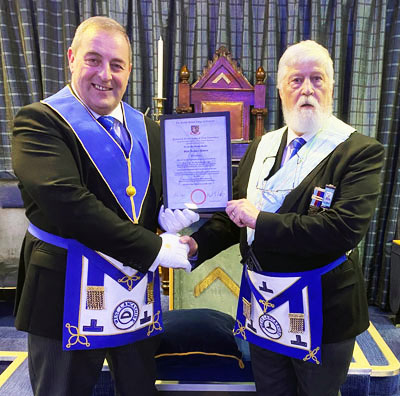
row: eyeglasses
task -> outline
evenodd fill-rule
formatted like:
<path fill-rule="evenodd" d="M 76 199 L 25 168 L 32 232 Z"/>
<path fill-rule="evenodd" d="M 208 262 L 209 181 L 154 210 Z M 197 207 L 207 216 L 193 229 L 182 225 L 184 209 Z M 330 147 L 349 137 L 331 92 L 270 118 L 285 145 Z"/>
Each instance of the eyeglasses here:
<path fill-rule="evenodd" d="M 276 193 L 283 193 L 287 194 L 288 192 L 292 191 L 293 188 L 287 189 L 270 189 L 266 188 L 267 180 L 266 181 L 267 173 L 267 169 L 271 167 L 269 161 L 275 161 L 275 156 L 272 157 L 269 157 L 265 158 L 263 162 L 263 166 L 261 167 L 256 186 L 257 189 L 263 191 L 263 193 L 273 194 Z M 293 186 L 294 184 L 295 177 L 297 172 L 295 172 L 292 177 L 290 175 L 290 179 L 293 179 Z"/>
<path fill-rule="evenodd" d="M 256 189 L 260 191 L 261 193 L 258 198 L 258 202 L 256 202 L 256 206 L 260 208 L 265 206 L 267 202 L 272 205 L 276 205 L 282 202 L 288 193 L 292 192 L 292 189 L 274 189 L 266 188 L 267 182 L 265 179 L 267 175 L 267 169 L 270 168 L 270 161 L 275 161 L 275 157 L 267 157 L 264 161 L 259 174 L 256 185 Z"/>

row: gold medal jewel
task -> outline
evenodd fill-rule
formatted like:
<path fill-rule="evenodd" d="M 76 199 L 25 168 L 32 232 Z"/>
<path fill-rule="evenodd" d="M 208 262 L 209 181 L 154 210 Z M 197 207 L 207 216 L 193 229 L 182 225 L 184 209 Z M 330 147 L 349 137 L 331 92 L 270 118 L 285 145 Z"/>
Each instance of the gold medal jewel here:
<path fill-rule="evenodd" d="M 135 196 L 136 194 L 136 188 L 134 186 L 130 185 L 126 188 L 126 192 L 129 197 Z"/>

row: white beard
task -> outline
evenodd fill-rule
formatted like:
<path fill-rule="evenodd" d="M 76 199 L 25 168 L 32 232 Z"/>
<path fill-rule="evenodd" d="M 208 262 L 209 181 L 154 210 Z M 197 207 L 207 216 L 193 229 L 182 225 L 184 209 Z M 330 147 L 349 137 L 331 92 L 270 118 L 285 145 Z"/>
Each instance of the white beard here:
<path fill-rule="evenodd" d="M 292 110 L 288 110 L 284 107 L 282 108 L 285 121 L 289 128 L 298 133 L 315 133 L 319 131 L 332 113 L 332 107 L 328 106 L 323 109 L 313 97 L 299 101 L 299 102 Z M 302 108 L 301 105 L 307 103 L 313 104 L 314 108 Z"/>

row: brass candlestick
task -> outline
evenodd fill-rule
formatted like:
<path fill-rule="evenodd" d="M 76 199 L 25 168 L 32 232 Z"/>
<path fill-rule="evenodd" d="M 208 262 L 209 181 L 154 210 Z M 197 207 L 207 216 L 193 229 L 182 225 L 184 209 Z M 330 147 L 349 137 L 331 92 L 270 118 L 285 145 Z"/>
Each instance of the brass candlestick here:
<path fill-rule="evenodd" d="M 163 102 L 164 100 L 165 102 L 166 98 L 155 97 L 154 99 L 156 103 L 155 111 L 154 116 L 154 120 L 159 123 L 160 123 L 160 116 L 163 115 Z"/>

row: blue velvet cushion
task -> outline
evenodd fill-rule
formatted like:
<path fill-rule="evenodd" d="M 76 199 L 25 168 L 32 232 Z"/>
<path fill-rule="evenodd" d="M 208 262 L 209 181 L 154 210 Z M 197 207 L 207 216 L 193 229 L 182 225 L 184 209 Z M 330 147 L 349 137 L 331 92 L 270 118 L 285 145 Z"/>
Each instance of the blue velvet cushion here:
<path fill-rule="evenodd" d="M 10 181 L 4 182 L 0 182 L 0 207 L 5 208 L 23 208 L 23 204 L 19 188 L 16 181 L 8 182 Z"/>
<path fill-rule="evenodd" d="M 164 332 L 160 335 L 161 339 L 159 348 L 156 354 L 157 372 L 157 378 L 161 380 L 202 381 L 252 381 L 252 377 L 247 344 L 236 340 L 232 333 L 235 321 L 229 314 L 210 309 L 186 309 L 184 310 L 174 310 L 163 313 Z"/>

